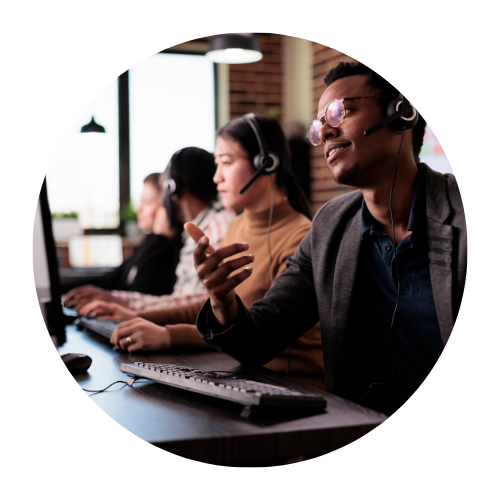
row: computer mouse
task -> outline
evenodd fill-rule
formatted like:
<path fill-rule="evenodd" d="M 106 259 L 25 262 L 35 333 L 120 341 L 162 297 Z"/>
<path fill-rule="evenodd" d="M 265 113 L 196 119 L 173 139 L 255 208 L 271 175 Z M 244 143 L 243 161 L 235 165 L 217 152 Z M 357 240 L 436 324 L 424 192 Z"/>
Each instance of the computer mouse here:
<path fill-rule="evenodd" d="M 61 358 L 68 369 L 72 374 L 85 373 L 91 365 L 92 359 L 88 356 L 84 354 L 78 353 L 69 353 L 60 356 Z"/>

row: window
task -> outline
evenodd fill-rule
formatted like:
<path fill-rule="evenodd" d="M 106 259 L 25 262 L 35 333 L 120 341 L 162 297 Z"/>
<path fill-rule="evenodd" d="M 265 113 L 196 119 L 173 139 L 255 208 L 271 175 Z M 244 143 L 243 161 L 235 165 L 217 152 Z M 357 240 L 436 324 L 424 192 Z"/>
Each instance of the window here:
<path fill-rule="evenodd" d="M 130 124 L 131 200 L 136 205 L 139 201 L 144 177 L 151 172 L 163 172 L 171 156 L 179 149 L 190 146 L 196 146 L 212 152 L 214 148 L 215 135 L 214 64 L 204 56 L 172 54 L 158 54 L 129 69 Z"/>
<path fill-rule="evenodd" d="M 120 222 L 120 197 L 128 199 L 130 189 L 132 203 L 135 207 L 139 203 L 144 177 L 151 172 L 162 172 L 174 152 L 186 146 L 197 146 L 213 152 L 215 136 L 215 91 L 214 64 L 201 55 L 186 55 L 161 53 L 151 57 L 129 70 L 128 75 L 128 96 L 119 95 L 118 81 L 112 82 L 84 109 L 63 140 L 47 172 L 47 183 L 50 203 L 53 214 L 66 217 L 77 214 L 79 224 L 74 223 L 66 235 L 65 229 L 54 227 L 56 235 L 65 233 L 61 240 L 81 232 L 78 228 L 91 229 L 116 229 Z M 105 128 L 106 133 L 80 133 L 81 127 L 91 121 L 92 115 L 96 122 Z M 128 163 L 128 154 L 120 158 L 120 148 L 128 144 L 130 148 L 130 167 Z M 129 113 L 129 126 L 120 126 L 119 115 L 125 116 Z M 120 179 L 120 168 L 131 170 Z M 127 182 L 130 175 L 130 188 Z"/>
<path fill-rule="evenodd" d="M 109 85 L 84 109 L 65 136 L 52 161 L 47 173 L 47 187 L 52 214 L 64 214 L 77 213 L 81 228 L 117 228 L 119 221 L 118 214 L 119 198 L 118 173 L 119 169 L 118 150 L 118 93 L 117 82 L 115 81 Z M 93 115 L 96 122 L 105 128 L 106 133 L 80 133 L 81 127 L 90 122 Z"/>
<path fill-rule="evenodd" d="M 453 173 L 451 166 L 445 154 L 443 149 L 427 123 L 424 138 L 424 142 L 420 154 L 420 161 L 429 165 L 433 169 L 442 173 Z"/>

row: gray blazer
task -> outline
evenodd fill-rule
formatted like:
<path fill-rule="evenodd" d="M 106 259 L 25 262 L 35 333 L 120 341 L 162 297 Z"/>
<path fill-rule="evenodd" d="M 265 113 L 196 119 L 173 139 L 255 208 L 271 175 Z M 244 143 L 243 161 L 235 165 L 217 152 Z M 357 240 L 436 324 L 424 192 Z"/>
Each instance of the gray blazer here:
<path fill-rule="evenodd" d="M 215 329 L 209 301 L 204 305 L 198 317 L 198 330 L 206 342 L 227 353 L 242 363 L 247 362 L 265 364 L 311 327 L 319 320 L 321 326 L 326 386 L 327 390 L 341 394 L 344 388 L 346 338 L 349 334 L 349 318 L 362 312 L 352 298 L 362 238 L 360 220 L 362 192 L 356 191 L 336 198 L 325 204 L 315 216 L 312 227 L 288 262 L 286 271 L 277 277 L 268 293 L 247 310 L 240 301 L 240 313 L 235 324 L 222 333 Z M 439 326 L 443 344 L 446 345 L 458 313 L 464 289 L 467 259 L 465 218 L 459 190 L 454 175 L 441 175 L 425 165 L 427 227 L 431 283 Z"/>

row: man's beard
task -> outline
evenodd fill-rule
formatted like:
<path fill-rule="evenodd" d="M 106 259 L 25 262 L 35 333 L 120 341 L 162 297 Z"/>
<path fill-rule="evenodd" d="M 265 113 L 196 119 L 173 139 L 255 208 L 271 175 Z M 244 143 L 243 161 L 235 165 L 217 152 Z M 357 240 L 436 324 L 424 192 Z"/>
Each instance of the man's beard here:
<path fill-rule="evenodd" d="M 340 170 L 340 175 L 336 175 L 335 171 L 336 170 L 332 169 L 333 176 L 335 181 L 340 185 L 353 186 L 356 179 L 358 172 L 359 166 L 356 162 L 352 167 L 349 172 L 347 172 Z"/>

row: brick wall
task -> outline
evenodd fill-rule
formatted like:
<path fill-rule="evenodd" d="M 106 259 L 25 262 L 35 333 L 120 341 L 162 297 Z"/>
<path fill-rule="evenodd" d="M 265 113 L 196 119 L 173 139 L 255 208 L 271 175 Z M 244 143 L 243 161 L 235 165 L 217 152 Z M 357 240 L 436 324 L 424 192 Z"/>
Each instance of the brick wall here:
<path fill-rule="evenodd" d="M 256 35 L 264 58 L 253 64 L 230 65 L 229 69 L 230 119 L 239 117 L 248 112 L 267 114 L 281 121 L 283 65 L 282 58 L 282 35 L 261 33 Z"/>
<path fill-rule="evenodd" d="M 246 65 L 229 65 L 230 118 L 233 119 L 249 112 L 261 113 L 270 115 L 282 122 L 283 76 L 283 37 L 276 34 L 256 34 L 264 57 L 260 62 Z M 334 180 L 324 160 L 322 147 L 311 147 L 311 209 L 313 213 L 328 200 L 350 190 L 350 188 L 338 185 Z M 323 80 L 327 72 L 340 61 L 353 61 L 355 60 L 334 49 L 311 42 L 313 46 L 313 93 L 310 97 L 313 101 L 313 109 L 317 109 L 317 104 L 325 86 Z"/>
<path fill-rule="evenodd" d="M 283 36 L 275 34 L 260 33 L 255 35 L 258 39 L 263 59 L 257 63 L 229 66 L 229 104 L 230 120 L 249 112 L 267 114 L 277 119 L 282 125 L 283 85 Z M 334 180 L 324 160 L 322 147 L 311 147 L 311 209 L 314 214 L 326 201 L 351 189 L 338 185 Z M 313 94 L 309 97 L 313 102 L 313 109 L 316 110 L 319 99 L 325 88 L 323 80 L 327 72 L 340 61 L 356 61 L 337 50 L 312 42 L 313 50 Z"/>
<path fill-rule="evenodd" d="M 281 123 L 282 115 L 281 111 L 283 94 L 283 71 L 282 48 L 282 34 L 276 33 L 253 32 L 257 39 L 263 58 L 259 61 L 249 64 L 229 64 L 229 119 L 237 118 L 247 113 L 258 113 L 270 115 Z M 209 41 L 215 35 L 209 35 L 194 39 L 189 42 L 198 42 L 204 45 L 205 51 Z"/>

